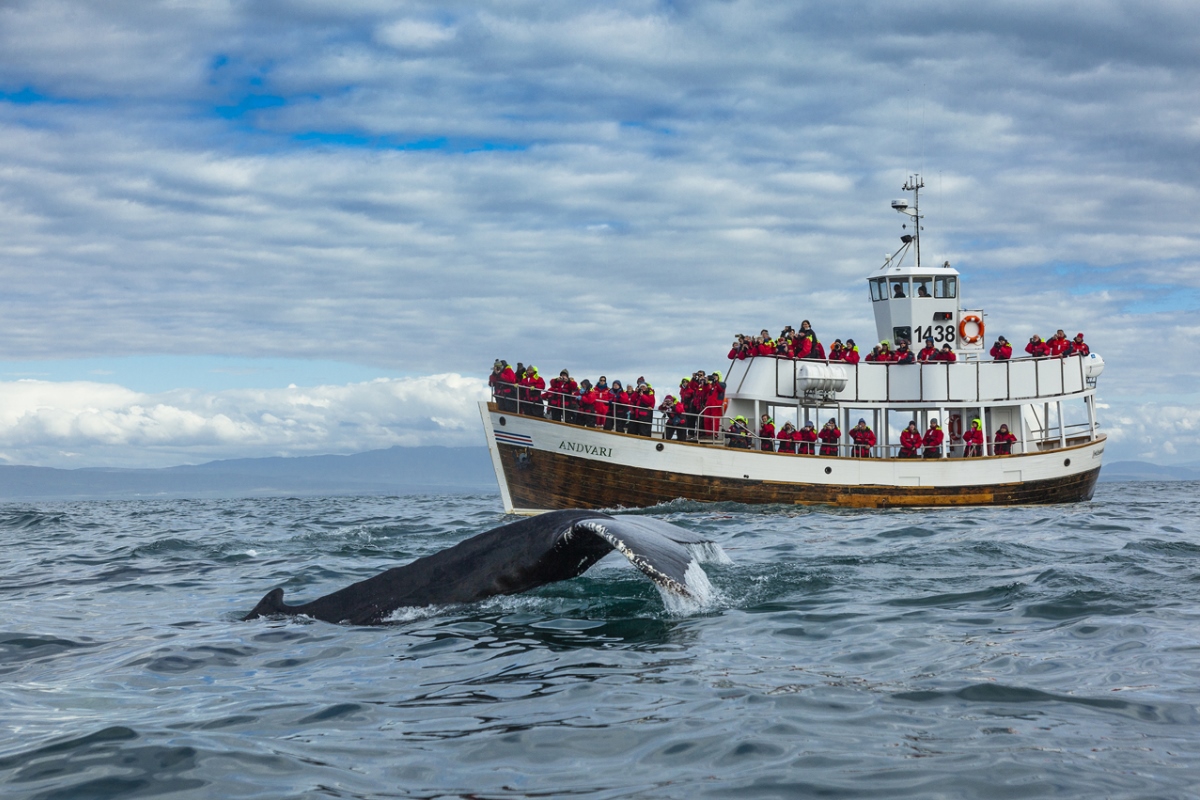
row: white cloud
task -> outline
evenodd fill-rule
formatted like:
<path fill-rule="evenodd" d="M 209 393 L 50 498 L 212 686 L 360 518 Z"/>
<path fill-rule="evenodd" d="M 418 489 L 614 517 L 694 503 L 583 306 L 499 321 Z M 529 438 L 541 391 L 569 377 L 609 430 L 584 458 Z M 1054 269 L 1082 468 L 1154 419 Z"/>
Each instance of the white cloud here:
<path fill-rule="evenodd" d="M 343 385 L 209 392 L 177 390 L 154 395 L 138 393 L 113 384 L 24 380 L 0 383 L 0 451 L 7 462 L 51 466 L 163 466 L 222 458 L 357 452 L 399 445 L 441 444 L 451 446 L 483 444 L 476 401 L 487 396 L 485 382 L 451 373 L 418 378 L 386 379 Z"/>

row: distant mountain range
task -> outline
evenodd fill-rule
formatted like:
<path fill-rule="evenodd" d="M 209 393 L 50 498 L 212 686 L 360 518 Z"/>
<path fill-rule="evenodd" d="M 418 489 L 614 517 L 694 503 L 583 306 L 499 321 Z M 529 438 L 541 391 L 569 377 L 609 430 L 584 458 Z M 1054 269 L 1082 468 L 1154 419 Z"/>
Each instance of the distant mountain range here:
<path fill-rule="evenodd" d="M 82 468 L 69 470 L 23 466 L 0 466 L 0 501 L 44 498 L 67 499 L 375 495 L 499 493 L 487 447 L 396 447 L 346 456 L 332 455 L 221 460 L 198 465 L 153 469 Z"/>
<path fill-rule="evenodd" d="M 38 499 L 75 499 L 294 496 L 453 494 L 494 494 L 499 492 L 486 447 L 397 447 L 345 456 L 331 455 L 224 460 L 199 465 L 152 469 L 83 468 L 70 470 L 23 466 L 0 466 L 0 501 Z M 1101 482 L 1200 480 L 1200 465 L 1162 466 L 1137 461 L 1121 461 L 1103 466 Z"/>

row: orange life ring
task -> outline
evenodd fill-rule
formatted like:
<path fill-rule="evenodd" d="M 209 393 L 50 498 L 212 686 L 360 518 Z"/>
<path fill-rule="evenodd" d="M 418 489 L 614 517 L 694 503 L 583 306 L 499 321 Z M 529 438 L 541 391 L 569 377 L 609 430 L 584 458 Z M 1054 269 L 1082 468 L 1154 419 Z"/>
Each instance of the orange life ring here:
<path fill-rule="evenodd" d="M 729 404 L 729 400 L 725 399 L 723 403 L 722 410 L 722 415 L 724 415 L 726 411 L 727 412 Z"/>
<path fill-rule="evenodd" d="M 947 427 L 952 441 L 958 441 L 962 439 L 963 423 L 961 416 L 957 414 L 950 414 L 947 420 Z"/>
<path fill-rule="evenodd" d="M 983 320 L 978 315 L 970 314 L 962 318 L 960 322 L 959 329 L 960 338 L 967 344 L 973 344 L 984 337 L 985 328 Z M 978 329 L 978 333 L 974 336 L 967 336 L 966 331 L 966 327 L 968 323 L 975 323 Z"/>

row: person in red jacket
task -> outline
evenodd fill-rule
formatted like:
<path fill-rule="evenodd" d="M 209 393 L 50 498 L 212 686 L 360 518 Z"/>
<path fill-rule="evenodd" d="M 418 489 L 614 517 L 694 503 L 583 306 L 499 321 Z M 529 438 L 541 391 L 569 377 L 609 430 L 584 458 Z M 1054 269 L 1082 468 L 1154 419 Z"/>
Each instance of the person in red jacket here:
<path fill-rule="evenodd" d="M 931 420 L 927 430 L 924 435 L 923 440 L 924 450 L 923 454 L 925 459 L 940 458 L 942 453 L 942 446 L 944 439 L 944 434 L 936 418 Z"/>
<path fill-rule="evenodd" d="M 888 360 L 883 353 L 880 345 L 877 345 L 872 348 L 872 352 L 865 357 L 865 362 L 885 362 Z"/>
<path fill-rule="evenodd" d="M 596 392 L 590 380 L 584 379 L 579 385 L 577 424 L 588 427 L 595 427 L 595 414 Z"/>
<path fill-rule="evenodd" d="M 847 339 L 844 354 L 843 360 L 848 364 L 854 365 L 859 363 L 860 359 L 860 355 L 859 350 L 853 339 Z"/>
<path fill-rule="evenodd" d="M 948 343 L 943 345 L 942 349 L 938 354 L 936 358 L 937 361 L 948 362 L 955 362 L 957 358 L 950 344 Z"/>
<path fill-rule="evenodd" d="M 876 443 L 876 437 L 874 433 L 867 425 L 865 419 L 860 418 L 857 425 L 849 431 L 849 436 L 854 443 L 851 449 L 851 457 L 858 458 L 871 458 L 871 449 Z"/>
<path fill-rule="evenodd" d="M 672 395 L 668 395 L 658 409 L 663 414 L 664 422 L 664 439 L 669 440 L 673 437 L 679 441 L 684 441 L 686 437 L 684 405 Z"/>
<path fill-rule="evenodd" d="M 825 456 L 838 456 L 838 443 L 840 439 L 841 433 L 835 420 L 830 418 L 818 434 L 818 438 L 823 442 L 820 448 L 820 455 Z"/>
<path fill-rule="evenodd" d="M 912 420 L 900 435 L 900 445 L 899 458 L 920 458 L 920 449 L 923 443 L 923 439 L 915 420 Z"/>
<path fill-rule="evenodd" d="M 816 447 L 815 442 L 819 439 L 813 421 L 806 421 L 801 429 L 795 433 L 795 437 L 797 444 L 797 453 L 803 455 L 812 455 L 816 454 Z M 835 445 L 833 455 L 836 455 L 836 447 Z"/>
<path fill-rule="evenodd" d="M 925 346 L 921 349 L 917 355 L 918 361 L 922 363 L 930 361 L 937 360 L 938 351 L 934 344 L 932 336 L 925 339 Z"/>
<path fill-rule="evenodd" d="M 982 427 L 982 421 L 977 418 L 972 421 L 970 429 L 964 433 L 962 438 L 964 443 L 964 457 L 978 457 L 983 455 L 983 443 L 985 439 Z"/>
<path fill-rule="evenodd" d="M 840 339 L 835 339 L 830 348 L 828 358 L 832 362 L 845 360 L 845 352 L 843 344 Z"/>
<path fill-rule="evenodd" d="M 1012 446 L 1017 440 L 1016 436 L 1010 432 L 1006 424 L 1002 424 L 994 436 L 993 443 L 993 451 L 995 455 L 1010 455 Z"/>
<path fill-rule="evenodd" d="M 1025 350 L 1029 355 L 1035 358 L 1045 357 L 1049 355 L 1049 346 L 1036 334 L 1031 336 L 1028 344 L 1026 345 Z"/>
<path fill-rule="evenodd" d="M 996 343 L 991 347 L 990 354 L 994 360 L 1006 360 L 1011 359 L 1012 353 L 1012 345 L 1002 336 L 998 336 Z"/>
<path fill-rule="evenodd" d="M 608 417 L 605 423 L 605 430 L 614 430 L 619 433 L 623 433 L 627 431 L 630 409 L 630 403 L 629 396 L 620 380 L 613 380 L 610 390 L 611 397 Z"/>
<path fill-rule="evenodd" d="M 525 377 L 520 381 L 520 394 L 521 406 L 520 413 L 540 418 L 544 417 L 544 408 L 542 395 L 546 385 L 544 380 L 539 375 L 536 366 L 531 366 L 527 368 Z"/>
<path fill-rule="evenodd" d="M 809 358 L 812 354 L 812 348 L 813 340 L 806 335 L 801 335 L 793 339 L 792 357 L 796 359 L 804 359 Z"/>
<path fill-rule="evenodd" d="M 636 395 L 632 399 L 636 401 L 633 413 L 636 423 L 635 430 L 629 431 L 641 436 L 650 437 L 652 433 L 653 412 L 655 408 L 655 395 L 651 386 L 646 383 L 640 383 Z"/>
<path fill-rule="evenodd" d="M 824 347 L 820 341 L 816 339 L 815 334 L 811 334 L 810 338 L 813 342 L 811 358 L 814 358 L 822 360 L 826 360 L 826 355 Z"/>
<path fill-rule="evenodd" d="M 568 371 L 564 369 L 557 378 L 553 378 L 550 383 L 547 401 L 548 401 L 550 418 L 556 421 L 563 421 L 565 411 L 573 406 L 571 402 L 578 390 L 578 385 L 569 375 Z M 568 418 L 568 422 L 574 421 Z"/>
<path fill-rule="evenodd" d="M 763 414 L 760 419 L 760 427 L 758 432 L 760 447 L 761 450 L 770 452 L 774 451 L 775 439 L 775 427 L 773 419 L 766 414 Z"/>
<path fill-rule="evenodd" d="M 721 381 L 719 373 L 712 373 L 706 379 L 703 412 L 703 422 L 704 430 L 708 437 L 714 439 L 718 437 L 721 429 L 721 420 L 724 412 L 725 386 Z"/>
<path fill-rule="evenodd" d="M 1065 333 L 1062 329 L 1058 329 L 1054 335 L 1046 343 L 1049 350 L 1049 355 L 1053 357 L 1058 357 L 1064 355 L 1070 348 L 1070 342 L 1065 335 Z"/>
<path fill-rule="evenodd" d="M 517 379 L 513 369 L 506 361 L 500 360 L 500 369 L 496 378 L 495 385 L 498 409 L 514 413 L 518 412 Z"/>
<path fill-rule="evenodd" d="M 778 453 L 796 454 L 796 440 L 797 432 L 794 426 L 791 422 L 786 422 L 781 430 L 777 433 L 778 445 Z"/>
<path fill-rule="evenodd" d="M 1090 348 L 1084 341 L 1084 333 L 1078 332 L 1072 341 L 1072 345 L 1074 354 L 1085 356 L 1090 355 Z"/>
<path fill-rule="evenodd" d="M 594 405 L 595 427 L 609 430 L 609 418 L 612 399 L 612 394 L 605 375 L 600 377 L 595 388 L 596 396 Z"/>

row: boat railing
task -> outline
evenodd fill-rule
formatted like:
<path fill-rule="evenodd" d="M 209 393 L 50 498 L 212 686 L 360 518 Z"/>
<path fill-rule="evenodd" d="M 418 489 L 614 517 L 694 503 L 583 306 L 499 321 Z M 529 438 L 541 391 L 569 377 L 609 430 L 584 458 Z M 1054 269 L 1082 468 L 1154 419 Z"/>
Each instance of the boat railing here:
<path fill-rule="evenodd" d="M 640 407 L 621 403 L 611 403 L 603 420 L 597 419 L 594 412 L 579 409 L 579 393 L 559 393 L 543 390 L 537 400 L 521 396 L 519 384 L 498 384 L 493 387 L 493 397 L 499 411 L 559 421 L 569 424 L 659 439 L 672 438 L 690 443 L 760 452 L 821 456 L 823 451 L 827 458 L 830 447 L 836 449 L 837 457 L 858 457 L 862 446 L 849 442 L 794 442 L 795 451 L 775 437 L 761 437 L 752 430 L 734 433 L 730 429 L 732 419 L 724 416 L 725 405 L 707 407 L 699 412 L 688 413 L 682 426 L 668 425 L 666 415 L 652 408 L 649 422 L 629 418 Z M 1088 422 L 1046 427 L 1026 443 L 1027 452 L 1044 452 L 1078 444 L 1092 439 Z M 894 443 L 878 443 L 866 449 L 869 458 L 916 460 L 924 458 L 924 447 L 914 456 L 900 456 L 901 445 Z M 963 458 L 964 446 L 960 439 L 944 442 L 939 458 Z M 983 456 L 997 455 L 994 442 L 984 439 Z M 1011 454 L 1022 453 L 1021 441 L 1010 444 Z M 552 397 L 561 401 L 556 405 L 548 405 Z M 503 393 L 506 388 L 513 389 L 514 395 Z"/>
<path fill-rule="evenodd" d="M 828 359 L 791 359 L 779 356 L 761 355 L 732 361 L 728 378 L 732 394 L 761 397 L 773 395 L 781 399 L 813 399 L 814 391 L 804 391 L 801 370 L 806 363 L 820 363 L 843 368 L 847 378 L 844 388 L 835 392 L 821 392 L 822 398 L 843 402 L 932 403 L 955 404 L 1015 402 L 1080 394 L 1095 388 L 1095 379 L 1088 377 L 1084 355 L 984 361 L 932 361 L 903 364 L 892 362 L 861 362 L 854 364 Z"/>

